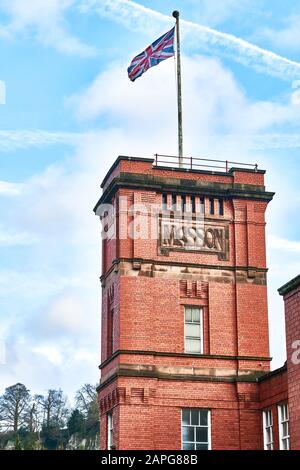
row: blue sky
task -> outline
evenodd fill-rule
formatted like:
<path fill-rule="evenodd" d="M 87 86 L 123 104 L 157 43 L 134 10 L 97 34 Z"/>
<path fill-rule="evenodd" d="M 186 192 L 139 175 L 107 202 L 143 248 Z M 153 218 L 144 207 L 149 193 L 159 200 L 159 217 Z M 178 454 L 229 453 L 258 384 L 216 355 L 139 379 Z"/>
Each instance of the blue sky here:
<path fill-rule="evenodd" d="M 71 395 L 83 382 L 96 382 L 98 377 L 100 322 L 100 223 L 91 211 L 100 193 L 99 183 L 118 154 L 150 156 L 157 152 L 171 154 L 176 151 L 176 92 L 173 59 L 165 61 L 132 84 L 126 76 L 126 68 L 133 56 L 173 25 L 172 11 L 177 8 L 181 13 L 183 66 L 184 128 L 185 152 L 190 155 L 254 162 L 267 170 L 266 181 L 268 189 L 277 193 L 267 212 L 269 283 L 269 307 L 273 368 L 281 365 L 285 358 L 283 303 L 276 289 L 299 273 L 300 261 L 299 213 L 300 87 L 300 5 L 297 1 L 235 0 L 135 1 L 117 0 L 0 0 L 0 79 L 6 84 L 6 104 L 0 104 L 0 336 L 2 356 L 0 367 L 0 388 L 20 381 L 36 392 L 60 386 Z"/>

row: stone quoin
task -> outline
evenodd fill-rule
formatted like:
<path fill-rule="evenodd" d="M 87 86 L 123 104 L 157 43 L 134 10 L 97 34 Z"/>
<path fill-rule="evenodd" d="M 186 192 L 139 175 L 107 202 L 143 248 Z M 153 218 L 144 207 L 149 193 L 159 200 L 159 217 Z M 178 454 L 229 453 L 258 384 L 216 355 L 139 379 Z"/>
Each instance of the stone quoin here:
<path fill-rule="evenodd" d="M 103 193 L 94 210 L 102 221 L 102 273 L 101 380 L 98 389 L 100 413 L 100 449 L 116 449 L 177 450 L 181 449 L 248 450 L 289 448 L 288 383 L 289 364 L 270 373 L 270 365 L 265 234 L 265 211 L 274 194 L 265 189 L 263 171 L 254 166 L 227 167 L 219 171 L 179 167 L 175 164 L 158 164 L 157 160 L 120 156 L 113 165 L 102 182 Z M 298 414 L 294 422 L 299 425 L 299 407 L 293 406 Z M 294 448 L 300 447 L 296 440 Z"/>

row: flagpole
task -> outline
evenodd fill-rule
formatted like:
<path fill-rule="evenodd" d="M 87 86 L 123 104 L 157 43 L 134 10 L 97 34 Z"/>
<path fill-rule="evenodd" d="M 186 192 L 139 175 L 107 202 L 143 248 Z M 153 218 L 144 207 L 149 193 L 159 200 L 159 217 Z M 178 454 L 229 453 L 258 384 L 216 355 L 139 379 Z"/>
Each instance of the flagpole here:
<path fill-rule="evenodd" d="M 176 31 L 177 53 L 177 93 L 178 115 L 178 155 L 179 167 L 183 167 L 183 141 L 182 118 L 182 103 L 181 80 L 181 68 L 180 45 L 180 41 L 179 18 L 179 11 L 173 11 L 172 15 L 176 20 Z"/>

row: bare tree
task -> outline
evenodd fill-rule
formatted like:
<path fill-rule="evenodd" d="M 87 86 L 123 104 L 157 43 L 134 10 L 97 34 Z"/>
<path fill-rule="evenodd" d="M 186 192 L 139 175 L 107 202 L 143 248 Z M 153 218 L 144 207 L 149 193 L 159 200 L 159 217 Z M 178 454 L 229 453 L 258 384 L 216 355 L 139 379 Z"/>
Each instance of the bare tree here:
<path fill-rule="evenodd" d="M 75 398 L 77 407 L 80 411 L 86 418 L 86 430 L 87 434 L 94 435 L 99 432 L 99 414 L 96 385 L 88 384 L 84 384 L 77 392 Z"/>
<path fill-rule="evenodd" d="M 35 422 L 36 406 L 33 402 L 29 409 L 28 414 L 28 431 L 30 432 L 34 432 L 35 430 Z"/>
<path fill-rule="evenodd" d="M 31 401 L 31 398 L 29 390 L 22 383 L 18 383 L 5 389 L 5 393 L 0 397 L 0 418 L 3 424 L 7 430 L 12 430 L 16 433 L 26 422 L 26 418 Z"/>
<path fill-rule="evenodd" d="M 40 395 L 35 395 L 31 400 L 30 405 L 28 408 L 26 416 L 26 427 L 29 432 L 36 432 L 40 431 L 43 423 L 43 408 L 41 405 L 41 401 L 44 397 Z"/>
<path fill-rule="evenodd" d="M 43 424 L 48 428 L 53 425 L 60 427 L 64 426 L 68 415 L 67 400 L 63 393 L 61 389 L 58 390 L 50 389 L 46 396 L 39 396 L 39 403 L 42 408 L 43 412 Z"/>
<path fill-rule="evenodd" d="M 97 395 L 96 386 L 95 386 L 91 384 L 84 384 L 76 393 L 75 399 L 77 408 L 86 416 L 88 413 L 92 404 L 96 402 L 97 404 Z"/>

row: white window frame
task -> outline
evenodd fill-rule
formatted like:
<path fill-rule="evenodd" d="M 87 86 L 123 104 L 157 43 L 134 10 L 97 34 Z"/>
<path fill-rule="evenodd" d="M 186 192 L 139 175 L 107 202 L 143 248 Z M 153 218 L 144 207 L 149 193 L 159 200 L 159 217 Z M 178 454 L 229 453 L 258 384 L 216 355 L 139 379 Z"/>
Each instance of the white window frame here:
<path fill-rule="evenodd" d="M 264 446 L 264 450 L 274 450 L 274 443 L 273 422 L 273 414 L 271 409 L 267 409 L 263 411 L 263 426 Z M 267 429 L 270 429 L 270 441 L 268 441 L 268 438 Z"/>
<path fill-rule="evenodd" d="M 289 413 L 288 404 L 287 402 L 283 402 L 278 405 L 278 415 L 279 437 L 279 446 L 280 450 L 290 450 L 290 442 L 289 421 Z M 284 436 L 283 433 L 283 423 L 287 423 L 288 430 L 288 434 Z M 288 442 L 286 447 L 284 447 L 284 441 Z M 283 412 L 284 408 L 286 411 L 286 413 Z"/>
<path fill-rule="evenodd" d="M 212 450 L 211 431 L 211 411 L 210 409 L 202 408 L 182 408 L 181 411 L 181 448 L 183 451 L 183 426 L 184 428 L 183 421 L 183 411 L 186 410 L 203 411 L 207 411 L 207 419 L 208 439 L 208 450 Z M 194 442 L 195 446 L 197 443 L 195 440 Z M 198 426 L 193 426 L 196 427 Z"/>
<path fill-rule="evenodd" d="M 108 450 L 112 450 L 113 446 L 113 414 L 112 412 L 108 412 L 107 415 L 107 448 Z"/>
<path fill-rule="evenodd" d="M 204 348 L 204 339 L 203 318 L 203 307 L 195 305 L 185 305 L 184 308 L 184 352 L 188 354 L 203 354 Z M 200 312 L 200 337 L 188 337 L 186 334 L 186 309 L 198 309 Z M 196 351 L 191 351 L 187 350 L 186 343 L 186 339 L 188 338 L 196 338 L 200 340 L 200 351 L 194 352 Z M 189 322 L 189 324 L 193 324 L 193 322 Z"/>

